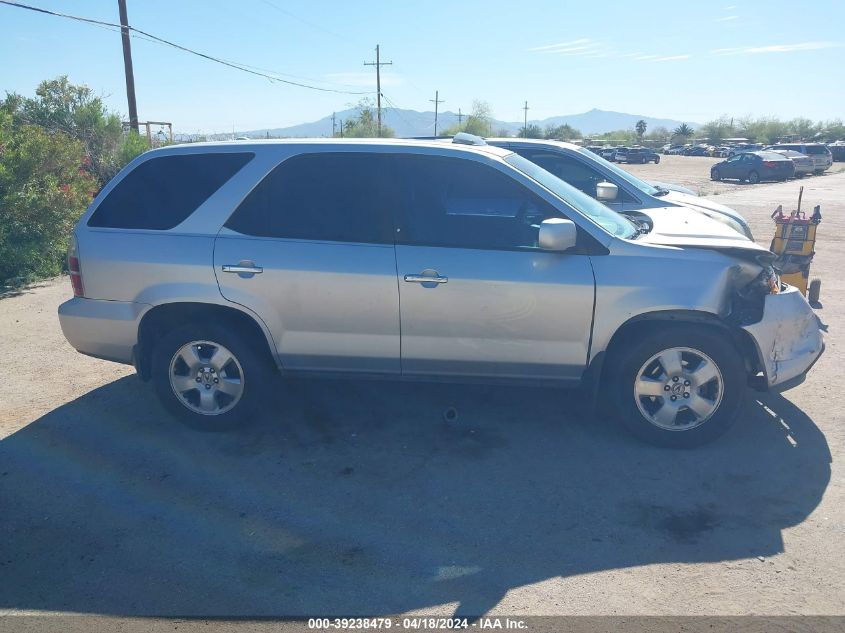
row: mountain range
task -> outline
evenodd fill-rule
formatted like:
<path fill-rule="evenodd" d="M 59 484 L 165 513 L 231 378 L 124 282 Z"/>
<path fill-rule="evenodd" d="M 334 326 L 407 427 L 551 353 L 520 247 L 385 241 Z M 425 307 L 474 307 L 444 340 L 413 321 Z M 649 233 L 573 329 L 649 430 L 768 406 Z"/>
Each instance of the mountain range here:
<path fill-rule="evenodd" d="M 539 120 L 530 119 L 528 124 L 536 124 L 542 128 L 567 124 L 575 128 L 588 136 L 623 129 L 632 129 L 639 119 L 645 120 L 650 131 L 658 127 L 673 129 L 684 123 L 678 120 L 657 118 L 642 115 L 594 109 L 587 112 L 576 114 L 555 116 Z M 407 109 L 383 108 L 383 123 L 392 128 L 398 137 L 432 136 L 434 132 L 434 111 L 421 112 Z M 272 137 L 327 137 L 332 135 L 332 118 L 330 114 L 315 121 L 282 128 L 269 128 L 236 132 L 234 136 L 244 136 L 252 138 L 263 138 L 268 135 Z M 514 136 L 522 126 L 522 122 L 509 122 L 494 119 L 492 123 L 494 131 L 498 134 L 503 132 Z M 458 114 L 447 110 L 438 114 L 438 131 L 444 130 L 458 122 Z M 336 124 L 356 116 L 359 111 L 355 108 L 335 113 Z M 231 134 L 213 135 L 222 138 L 230 138 Z M 696 128 L 698 124 L 686 122 L 691 128 Z"/>

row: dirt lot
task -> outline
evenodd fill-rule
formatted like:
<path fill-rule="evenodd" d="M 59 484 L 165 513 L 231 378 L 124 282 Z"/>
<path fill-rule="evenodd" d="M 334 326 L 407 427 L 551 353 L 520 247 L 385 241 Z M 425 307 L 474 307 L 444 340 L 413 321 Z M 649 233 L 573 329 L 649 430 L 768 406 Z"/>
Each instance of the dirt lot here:
<path fill-rule="evenodd" d="M 71 292 L 63 279 L 0 300 L 0 358 L 4 358 L 0 405 L 0 614 L 35 611 L 129 615 L 248 615 L 429 613 L 450 614 L 845 614 L 845 413 L 841 404 L 843 353 L 838 338 L 844 324 L 845 172 L 806 180 L 805 205 L 822 204 L 824 216 L 814 273 L 823 278 L 821 317 L 829 327 L 827 351 L 805 384 L 782 395 L 749 393 L 742 421 L 722 440 L 694 452 L 665 451 L 638 444 L 610 423 L 587 416 L 572 394 L 540 389 L 442 386 L 424 391 L 413 385 L 371 382 L 297 381 L 279 387 L 261 424 L 238 434 L 202 434 L 175 425 L 128 368 L 78 355 L 63 341 L 55 309 Z M 717 199 L 745 213 L 762 244 L 771 238 L 770 209 L 797 197 L 798 183 L 725 186 Z M 634 170 L 659 180 L 697 185 L 712 160 L 670 157 L 659 165 L 638 166 Z M 441 417 L 445 406 L 458 406 L 460 420 L 447 425 Z"/>
<path fill-rule="evenodd" d="M 716 182 L 709 180 L 710 168 L 715 164 L 726 159 L 721 158 L 699 157 L 690 157 L 670 155 L 661 155 L 661 162 L 656 165 L 652 163 L 644 165 L 620 165 L 642 179 L 673 183 L 685 186 L 703 196 L 718 196 L 760 186 L 754 186 L 734 181 L 724 181 Z M 838 173 L 845 171 L 845 163 L 834 163 L 826 175 Z M 816 177 L 807 177 L 796 181 L 801 184 L 808 184 Z M 724 202 L 723 198 L 719 197 L 718 202 Z"/>

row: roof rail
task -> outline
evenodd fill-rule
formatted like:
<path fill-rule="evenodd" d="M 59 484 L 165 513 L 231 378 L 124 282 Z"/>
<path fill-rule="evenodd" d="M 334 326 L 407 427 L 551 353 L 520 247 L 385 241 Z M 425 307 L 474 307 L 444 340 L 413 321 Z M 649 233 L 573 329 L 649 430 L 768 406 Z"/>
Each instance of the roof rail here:
<path fill-rule="evenodd" d="M 463 132 L 458 132 L 453 138 L 452 142 L 456 144 L 473 145 L 479 146 L 480 145 L 487 145 L 486 141 L 482 137 L 475 135 Z"/>

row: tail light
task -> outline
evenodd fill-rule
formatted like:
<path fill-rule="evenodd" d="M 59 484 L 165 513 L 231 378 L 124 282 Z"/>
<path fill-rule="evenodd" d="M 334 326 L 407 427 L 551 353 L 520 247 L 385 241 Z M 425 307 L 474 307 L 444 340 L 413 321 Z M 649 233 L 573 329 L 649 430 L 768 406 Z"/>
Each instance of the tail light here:
<path fill-rule="evenodd" d="M 778 165 L 778 161 L 763 161 L 762 164 L 765 167 L 773 168 L 777 166 Z"/>
<path fill-rule="evenodd" d="M 79 297 L 84 297 L 84 292 L 83 283 L 80 265 L 78 247 L 76 238 L 72 235 L 68 251 L 68 268 L 74 296 Z"/>

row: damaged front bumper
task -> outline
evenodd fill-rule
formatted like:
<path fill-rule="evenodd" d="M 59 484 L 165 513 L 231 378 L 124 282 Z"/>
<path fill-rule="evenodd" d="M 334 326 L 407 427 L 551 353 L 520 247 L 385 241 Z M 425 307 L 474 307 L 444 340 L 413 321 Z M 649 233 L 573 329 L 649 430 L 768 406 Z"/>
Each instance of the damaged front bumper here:
<path fill-rule="evenodd" d="M 798 288 L 787 285 L 780 293 L 766 295 L 762 318 L 754 324 L 742 326 L 755 342 L 764 379 L 761 386 L 778 390 L 788 389 L 802 382 L 806 374 L 825 349 L 820 321 Z"/>

